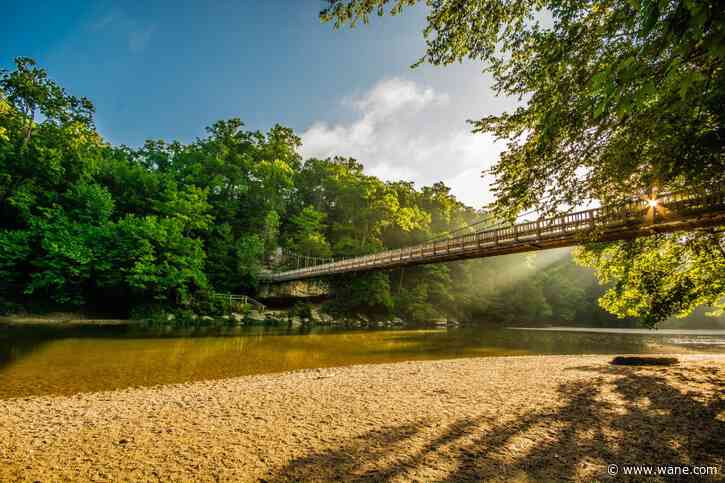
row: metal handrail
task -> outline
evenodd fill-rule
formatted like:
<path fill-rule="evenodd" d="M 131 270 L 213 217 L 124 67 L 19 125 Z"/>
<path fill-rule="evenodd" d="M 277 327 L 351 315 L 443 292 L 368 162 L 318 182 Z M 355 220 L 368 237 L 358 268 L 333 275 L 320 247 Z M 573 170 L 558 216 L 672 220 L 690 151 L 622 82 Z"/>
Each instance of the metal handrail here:
<path fill-rule="evenodd" d="M 251 305 L 261 310 L 265 310 L 266 306 L 260 302 L 246 295 L 236 295 L 229 293 L 220 293 L 212 292 L 209 296 L 210 298 L 222 300 L 227 301 L 230 305 L 233 303 L 237 303 L 245 305 Z"/>

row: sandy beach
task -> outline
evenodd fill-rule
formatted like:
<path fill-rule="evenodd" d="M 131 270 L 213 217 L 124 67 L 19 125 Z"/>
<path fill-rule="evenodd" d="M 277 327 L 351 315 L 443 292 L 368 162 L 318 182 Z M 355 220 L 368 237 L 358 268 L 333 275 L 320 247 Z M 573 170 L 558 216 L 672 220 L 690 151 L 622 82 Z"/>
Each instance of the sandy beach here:
<path fill-rule="evenodd" d="M 551 356 L 499 357 L 372 365 L 304 371 L 61 397 L 38 397 L 0 401 L 0 481 L 212 480 L 265 481 L 356 479 L 375 481 L 412 481 L 608 479 L 606 465 L 628 463 L 721 465 L 725 459 L 725 355 L 679 356 L 680 364 L 668 367 L 627 367 L 610 365 L 611 356 Z"/>

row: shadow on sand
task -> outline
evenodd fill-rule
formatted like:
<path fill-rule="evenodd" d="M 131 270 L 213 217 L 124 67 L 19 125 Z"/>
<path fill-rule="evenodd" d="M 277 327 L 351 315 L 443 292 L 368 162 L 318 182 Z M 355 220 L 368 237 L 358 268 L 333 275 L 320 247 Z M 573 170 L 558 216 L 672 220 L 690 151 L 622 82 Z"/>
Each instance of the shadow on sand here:
<path fill-rule="evenodd" d="M 271 477 L 271 481 L 342 479 L 347 480 L 386 481 L 395 479 L 427 481 L 531 480 L 550 481 L 571 479 L 608 480 L 606 469 L 608 464 L 689 464 L 721 466 L 725 458 L 725 406 L 722 396 L 725 392 L 725 372 L 715 367 L 673 367 L 665 369 L 612 366 L 582 366 L 574 369 L 592 372 L 592 377 L 585 382 L 562 384 L 557 390 L 562 405 L 554 409 L 533 409 L 523 415 L 503 422 L 484 416 L 460 419 L 445 427 L 436 428 L 431 420 L 420 420 L 412 424 L 371 431 L 336 448 L 293 460 Z"/>

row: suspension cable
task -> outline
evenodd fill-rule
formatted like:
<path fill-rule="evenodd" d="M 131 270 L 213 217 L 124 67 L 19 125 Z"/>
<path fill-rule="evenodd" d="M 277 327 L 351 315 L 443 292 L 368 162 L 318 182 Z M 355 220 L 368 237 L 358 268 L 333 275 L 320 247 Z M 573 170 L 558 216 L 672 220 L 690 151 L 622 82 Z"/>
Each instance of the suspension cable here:
<path fill-rule="evenodd" d="M 423 241 L 419 243 L 426 243 L 443 240 L 444 239 L 449 239 L 452 234 L 468 229 L 481 224 L 491 219 L 495 219 L 495 215 L 493 213 L 489 213 L 489 214 L 479 221 L 459 228 Z M 500 227 L 506 224 L 506 221 L 500 221 L 487 229 L 495 229 Z M 537 211 L 535 208 L 524 213 L 516 216 L 518 218 L 531 214 Z M 516 222 L 508 224 L 512 225 Z"/>

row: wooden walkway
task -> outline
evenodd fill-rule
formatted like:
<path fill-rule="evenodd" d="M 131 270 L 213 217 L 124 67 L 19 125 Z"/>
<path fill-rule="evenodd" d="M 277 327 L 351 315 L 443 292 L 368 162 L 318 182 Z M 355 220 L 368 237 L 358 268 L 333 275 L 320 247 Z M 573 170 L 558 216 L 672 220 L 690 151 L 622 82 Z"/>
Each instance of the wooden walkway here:
<path fill-rule="evenodd" d="M 473 258 L 481 258 L 506 254 L 578 245 L 588 242 L 628 239 L 658 233 L 725 225 L 725 191 L 706 194 L 674 193 L 658 196 L 656 200 L 640 200 L 614 207 L 608 206 L 521 223 L 501 228 L 484 230 L 447 239 L 363 256 L 359 256 L 282 272 L 266 272 L 261 275 L 262 281 L 269 283 L 283 282 L 343 273 L 379 270 Z"/>

